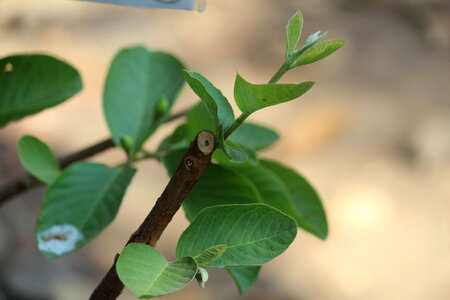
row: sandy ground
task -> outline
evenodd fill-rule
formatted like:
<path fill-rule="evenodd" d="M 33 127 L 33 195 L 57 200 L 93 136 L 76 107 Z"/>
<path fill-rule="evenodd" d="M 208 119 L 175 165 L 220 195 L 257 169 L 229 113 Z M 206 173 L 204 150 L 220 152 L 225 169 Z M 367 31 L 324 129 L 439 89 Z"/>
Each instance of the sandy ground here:
<path fill-rule="evenodd" d="M 203 73 L 231 99 L 234 78 L 237 71 L 253 82 L 266 82 L 281 63 L 284 49 L 284 25 L 296 9 L 301 8 L 305 17 L 305 35 L 320 29 L 330 31 L 329 38 L 346 38 L 350 43 L 339 53 L 321 62 L 288 73 L 284 82 L 317 81 L 316 87 L 300 100 L 256 113 L 253 120 L 276 128 L 282 135 L 281 141 L 264 154 L 293 166 L 312 181 L 322 196 L 330 221 L 330 237 L 324 242 L 302 232 L 286 253 L 264 267 L 260 280 L 243 299 L 261 299 L 418 300 L 427 299 L 442 300 L 450 298 L 450 87 L 450 8 L 442 1 L 327 1 L 323 0 L 285 1 L 237 1 L 211 0 L 205 13 L 137 9 L 70 1 L 0 0 L 0 57 L 14 53 L 33 52 L 53 53 L 77 66 L 84 79 L 84 91 L 61 106 L 9 125 L 0 131 L 0 184 L 23 173 L 14 150 L 17 139 L 24 133 L 41 137 L 61 156 L 96 142 L 109 134 L 101 109 L 102 85 L 111 59 L 120 48 L 136 44 L 171 52 L 181 58 L 189 69 Z M 56 261 L 46 261 L 36 250 L 33 233 L 43 191 L 39 189 L 20 196 L 0 209 L 0 299 L 58 299 L 86 299 L 112 261 L 113 257 L 144 217 L 168 180 L 162 167 L 155 162 L 142 162 L 117 218 L 99 237 L 81 251 Z M 203 290 L 194 285 L 165 299 L 238 299 L 232 282 L 223 271 L 212 272 L 210 284 Z M 188 223 L 180 211 L 157 247 L 169 257 L 173 257 L 176 240 Z M 113 165 L 124 158 L 120 151 L 112 150 L 93 159 Z M 190 106 L 197 99 L 186 87 L 174 111 Z M 175 125 L 162 127 L 147 144 L 150 149 Z M 120 299 L 135 299 L 127 291 Z"/>

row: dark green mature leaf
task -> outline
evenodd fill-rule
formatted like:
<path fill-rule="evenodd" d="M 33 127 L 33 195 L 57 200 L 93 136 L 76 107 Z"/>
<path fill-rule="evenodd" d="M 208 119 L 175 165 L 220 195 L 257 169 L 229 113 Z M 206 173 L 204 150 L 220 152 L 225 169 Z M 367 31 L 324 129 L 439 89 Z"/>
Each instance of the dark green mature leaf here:
<path fill-rule="evenodd" d="M 293 67 L 295 67 L 312 63 L 322 59 L 330 55 L 338 50 L 345 45 L 347 41 L 343 40 L 330 40 L 313 47 L 301 54 L 294 62 Z"/>
<path fill-rule="evenodd" d="M 272 171 L 261 164 L 257 165 L 233 166 L 232 169 L 252 182 L 260 194 L 264 203 L 265 203 L 280 210 L 291 217 L 296 220 L 300 217 L 296 211 L 294 206 L 290 197 L 289 191 L 283 181 Z"/>
<path fill-rule="evenodd" d="M 274 161 L 262 160 L 261 164 L 275 174 L 285 185 L 289 192 L 291 201 L 297 213 L 298 217 L 294 217 L 300 227 L 322 239 L 326 239 L 328 232 L 328 225 L 325 212 L 319 197 L 314 188 L 310 185 L 306 179 L 301 176 L 295 171 Z"/>
<path fill-rule="evenodd" d="M 136 171 L 128 166 L 110 168 L 101 164 L 86 162 L 80 162 L 70 166 L 54 181 L 45 194 L 43 206 L 39 216 L 36 236 L 39 250 L 48 258 L 56 258 L 71 252 L 84 245 L 102 231 L 106 226 L 110 224 L 116 215 L 127 187 Z"/>
<path fill-rule="evenodd" d="M 223 96 L 222 92 L 218 89 L 202 75 L 194 72 L 184 71 L 184 75 L 187 82 L 195 93 L 199 96 L 202 101 L 204 102 L 214 118 L 217 116 L 217 120 L 224 130 L 228 128 L 234 120 L 234 114 L 230 104 L 227 99 Z"/>
<path fill-rule="evenodd" d="M 77 70 L 67 63 L 50 56 L 42 55 L 16 55 L 0 59 L 0 127 L 1 127 L 12 121 L 37 113 L 45 109 L 58 105 L 79 92 L 82 88 L 82 83 L 81 78 Z"/>
<path fill-rule="evenodd" d="M 149 51 L 143 47 L 132 47 L 120 51 L 114 59 L 110 68 L 105 84 L 103 104 L 106 118 L 114 141 L 118 146 L 122 146 L 121 140 L 124 136 L 132 141 L 131 148 L 127 150 L 130 156 L 139 151 L 142 145 L 164 120 L 175 101 L 184 83 L 182 71 L 184 67 L 180 61 L 170 54 L 154 51 Z"/>
<path fill-rule="evenodd" d="M 198 268 L 196 261 L 191 257 L 186 257 L 178 260 L 172 263 L 168 263 L 164 256 L 153 247 L 143 244 L 134 243 L 126 246 L 119 257 L 116 265 L 116 269 L 119 277 L 123 284 L 139 298 L 147 298 L 166 295 L 177 291 L 183 288 L 193 280 L 197 274 Z"/>
<path fill-rule="evenodd" d="M 246 205 L 230 205 L 216 206 L 205 208 L 195 219 L 183 233 L 178 241 L 176 253 L 178 258 L 189 256 L 196 256 L 208 249 L 217 245 L 224 245 L 228 247 L 222 256 L 209 263 L 204 267 L 215 268 L 245 266 L 257 266 L 265 264 L 285 251 L 295 237 L 297 232 L 296 223 L 292 218 L 269 206 L 262 204 L 248 204 Z"/>
<path fill-rule="evenodd" d="M 257 267 L 238 267 L 226 268 L 226 269 L 230 275 L 231 275 L 237 286 L 239 291 L 239 294 L 242 295 L 251 287 L 258 277 L 261 267 L 259 266 L 255 266 Z"/>
<path fill-rule="evenodd" d="M 286 50 L 285 57 L 287 58 L 296 48 L 299 42 L 301 35 L 303 24 L 303 17 L 299 9 L 297 11 L 290 19 L 286 28 Z"/>
<path fill-rule="evenodd" d="M 251 123 L 246 122 L 241 125 L 237 130 L 232 133 L 228 139 L 237 144 L 253 150 L 256 151 L 262 150 L 269 147 L 275 143 L 279 139 L 279 135 L 274 131 L 272 129 Z"/>
<path fill-rule="evenodd" d="M 190 109 L 187 116 L 186 129 L 187 127 L 187 134 L 185 137 L 185 141 L 191 142 L 195 138 L 197 134 L 203 130 L 208 130 L 214 133 L 215 137 L 218 135 L 218 131 L 217 124 L 213 116 L 208 109 L 206 102 L 199 102 Z"/>
<path fill-rule="evenodd" d="M 250 114 L 260 109 L 270 106 L 296 99 L 308 91 L 313 86 L 314 82 L 306 82 L 299 84 L 269 84 L 255 85 L 248 82 L 238 74 L 236 78 L 234 92 L 236 102 L 240 110 L 245 114 Z"/>
<path fill-rule="evenodd" d="M 35 137 L 31 136 L 24 136 L 18 141 L 17 149 L 20 160 L 25 169 L 44 183 L 50 184 L 61 174 L 60 165 L 48 146 L 46 144 Z"/>
<path fill-rule="evenodd" d="M 231 204 L 261 203 L 262 199 L 257 190 L 250 180 L 244 176 L 232 170 L 227 169 L 221 165 L 209 164 L 199 180 L 183 202 L 183 206 L 186 216 L 189 220 L 193 220 L 198 213 L 207 207 L 216 205 Z"/>

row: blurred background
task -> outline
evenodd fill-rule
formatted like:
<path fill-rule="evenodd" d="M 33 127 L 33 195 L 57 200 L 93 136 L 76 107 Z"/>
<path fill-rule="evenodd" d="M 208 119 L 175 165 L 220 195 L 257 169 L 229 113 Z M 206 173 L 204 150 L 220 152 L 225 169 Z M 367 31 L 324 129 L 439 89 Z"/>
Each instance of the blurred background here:
<path fill-rule="evenodd" d="M 318 30 L 330 30 L 329 39 L 342 38 L 350 40 L 348 45 L 327 59 L 289 72 L 282 81 L 296 83 L 308 80 L 316 81 L 317 85 L 299 100 L 255 113 L 251 120 L 276 128 L 283 136 L 278 144 L 264 154 L 292 166 L 308 177 L 321 194 L 330 222 L 330 237 L 324 242 L 302 231 L 287 252 L 263 268 L 260 279 L 242 299 L 342 300 L 363 299 L 415 300 L 430 299 L 439 300 L 450 299 L 450 4 L 447 0 L 326 0 L 240 1 L 210 0 L 205 13 L 130 8 L 73 1 L 0 0 L 0 57 L 15 53 L 40 52 L 53 54 L 70 62 L 79 69 L 84 79 L 84 91 L 62 105 L 21 121 L 11 123 L 0 131 L 0 185 L 24 173 L 15 152 L 15 143 L 23 134 L 32 134 L 46 141 L 59 156 L 81 149 L 108 136 L 108 130 L 102 114 L 101 98 L 104 80 L 111 58 L 123 47 L 137 44 L 174 53 L 191 69 L 205 75 L 231 99 L 236 71 L 252 82 L 266 82 L 280 65 L 284 54 L 284 27 L 291 15 L 300 7 L 305 18 L 304 37 Z M 44 189 L 40 188 L 21 195 L 0 208 L 0 299 L 87 299 L 128 237 L 141 222 L 168 181 L 163 167 L 152 160 L 141 163 L 116 220 L 88 246 L 77 252 L 55 261 L 47 261 L 37 250 L 34 241 L 34 229 Z M 238 299 L 238 293 L 232 281 L 224 271 L 212 271 L 206 290 L 194 284 L 164 299 Z M 177 238 L 188 224 L 180 210 L 156 247 L 173 259 Z M 197 101 L 194 94 L 186 87 L 173 111 L 179 111 Z M 110 150 L 92 159 L 113 164 L 125 158 L 119 150 Z M 149 141 L 148 148 L 154 147 L 176 124 L 163 126 Z M 136 299 L 127 290 L 119 299 Z"/>

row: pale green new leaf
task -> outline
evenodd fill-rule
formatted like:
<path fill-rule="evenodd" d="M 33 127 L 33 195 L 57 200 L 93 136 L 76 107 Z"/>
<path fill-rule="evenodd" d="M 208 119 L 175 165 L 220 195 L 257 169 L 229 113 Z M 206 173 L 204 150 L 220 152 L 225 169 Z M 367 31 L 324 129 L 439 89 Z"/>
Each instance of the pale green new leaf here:
<path fill-rule="evenodd" d="M 105 227 L 109 225 L 116 216 L 126 190 L 136 170 L 126 166 L 111 168 L 101 164 L 88 162 L 80 162 L 70 166 L 53 182 L 45 193 L 43 206 L 39 216 L 36 235 L 39 249 L 47 258 L 56 258 L 78 249 L 99 234 Z"/>
<path fill-rule="evenodd" d="M 200 267 L 199 266 L 198 271 L 196 275 L 196 278 L 200 287 L 203 288 L 205 288 L 205 284 L 208 280 L 209 279 L 209 275 L 207 271 L 207 270 L 204 269 Z"/>
<path fill-rule="evenodd" d="M 258 266 L 254 267 L 236 267 L 226 268 L 226 269 L 230 275 L 231 275 L 237 286 L 239 291 L 239 294 L 242 295 L 251 287 L 258 277 L 261 267 L 262 266 Z"/>
<path fill-rule="evenodd" d="M 139 298 L 148 298 L 166 295 L 177 291 L 183 288 L 193 280 L 197 274 L 198 268 L 196 261 L 191 257 L 186 257 L 169 264 L 162 254 L 152 247 L 144 244 L 133 243 L 126 246 L 119 257 L 116 266 L 116 270 L 119 277 L 123 284 Z"/>
<path fill-rule="evenodd" d="M 303 25 L 303 17 L 299 9 L 290 19 L 286 28 L 286 50 L 285 57 L 287 58 L 296 48 L 300 39 Z"/>
<path fill-rule="evenodd" d="M 211 268 L 235 267 L 240 266 L 260 266 L 270 261 L 285 251 L 295 237 L 297 232 L 296 223 L 292 218 L 269 206 L 262 204 L 248 204 L 246 205 L 228 205 L 208 207 L 200 213 L 183 233 L 178 241 L 176 253 L 177 257 L 196 256 L 208 249 L 217 245 L 226 245 L 227 248 L 223 255 L 205 266 Z"/>
<path fill-rule="evenodd" d="M 234 92 L 236 102 L 240 110 L 245 114 L 250 114 L 260 109 L 270 106 L 296 99 L 308 91 L 313 86 L 314 82 L 304 82 L 300 84 L 265 84 L 257 85 L 249 83 L 238 74 L 236 78 Z"/>
<path fill-rule="evenodd" d="M 15 55 L 0 59 L 0 127 L 1 127 L 12 121 L 37 113 L 45 109 L 58 105 L 76 94 L 82 89 L 82 83 L 81 78 L 77 70 L 66 62 L 57 59 L 46 55 Z"/>
<path fill-rule="evenodd" d="M 203 266 L 208 264 L 212 262 L 223 255 L 224 252 L 226 251 L 227 247 L 226 245 L 216 245 L 206 250 L 202 253 L 194 258 L 199 266 Z"/>
<path fill-rule="evenodd" d="M 50 184 L 61 174 L 61 170 L 57 160 L 48 146 L 43 142 L 37 138 L 32 136 L 24 136 L 18 141 L 17 149 L 20 160 L 25 169 L 44 183 Z"/>
<path fill-rule="evenodd" d="M 118 146 L 122 146 L 121 139 L 127 136 L 132 142 L 127 154 L 131 156 L 140 150 L 142 145 L 164 120 L 175 101 L 184 83 L 182 71 L 184 67 L 179 60 L 169 54 L 155 51 L 149 51 L 143 47 L 132 47 L 120 51 L 114 59 L 111 65 L 106 81 L 104 90 L 103 105 L 106 119 L 114 141 Z"/>
<path fill-rule="evenodd" d="M 322 239 L 326 239 L 328 232 L 328 225 L 326 215 L 320 199 L 316 191 L 307 180 L 300 175 L 294 170 L 280 164 L 274 161 L 265 160 L 261 160 L 261 164 L 266 168 L 273 172 L 285 185 L 289 193 L 291 201 L 295 209 L 297 217 L 294 217 L 298 224 L 298 226 Z"/>
<path fill-rule="evenodd" d="M 292 66 L 295 67 L 310 64 L 320 60 L 330 55 L 338 50 L 346 44 L 347 40 L 342 40 L 336 39 L 338 40 L 332 40 L 324 42 L 318 45 L 311 48 L 300 55 L 295 61 Z"/>
<path fill-rule="evenodd" d="M 183 202 L 183 207 L 188 220 L 193 220 L 197 214 L 205 208 L 210 206 L 228 204 L 238 204 L 261 203 L 262 199 L 256 188 L 250 180 L 237 172 L 228 169 L 222 166 L 213 164 L 209 164 L 201 177 L 194 187 Z M 170 165 L 170 162 L 165 163 Z"/>

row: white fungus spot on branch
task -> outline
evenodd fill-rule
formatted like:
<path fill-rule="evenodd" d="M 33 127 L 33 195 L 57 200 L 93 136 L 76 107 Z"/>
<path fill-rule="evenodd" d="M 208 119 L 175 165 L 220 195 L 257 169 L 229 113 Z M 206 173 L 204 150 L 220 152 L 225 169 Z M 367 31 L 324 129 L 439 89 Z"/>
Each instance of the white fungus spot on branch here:
<path fill-rule="evenodd" d="M 55 225 L 48 229 L 38 233 L 37 237 L 38 243 L 38 247 L 40 251 L 52 253 L 56 255 L 62 255 L 69 252 L 73 251 L 76 247 L 78 242 L 84 239 L 83 235 L 75 226 L 67 224 L 63 224 L 61 225 Z"/>

